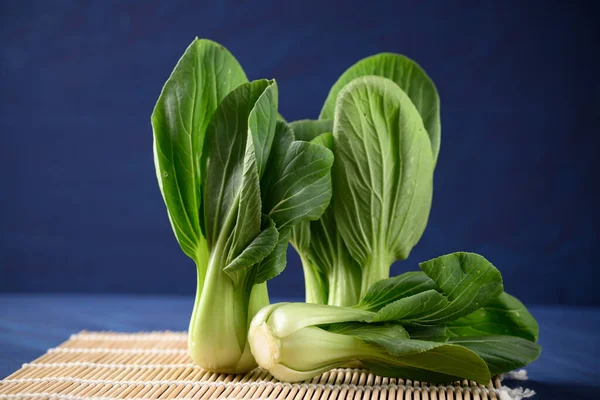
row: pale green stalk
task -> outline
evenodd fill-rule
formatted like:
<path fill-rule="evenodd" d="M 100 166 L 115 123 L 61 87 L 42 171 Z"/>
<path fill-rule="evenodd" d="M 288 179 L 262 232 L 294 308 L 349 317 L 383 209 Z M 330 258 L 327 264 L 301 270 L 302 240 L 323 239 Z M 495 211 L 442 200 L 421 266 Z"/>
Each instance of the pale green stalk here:
<path fill-rule="evenodd" d="M 327 285 L 311 263 L 305 255 L 300 254 L 301 263 L 303 268 L 305 284 L 305 300 L 307 303 L 320 304 L 327 304 Z"/>

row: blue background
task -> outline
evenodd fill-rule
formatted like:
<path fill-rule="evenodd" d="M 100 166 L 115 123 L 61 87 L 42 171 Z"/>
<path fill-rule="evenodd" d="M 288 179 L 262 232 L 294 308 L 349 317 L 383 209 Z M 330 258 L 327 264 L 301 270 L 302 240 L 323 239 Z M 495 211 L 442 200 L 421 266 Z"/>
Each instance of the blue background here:
<path fill-rule="evenodd" d="M 386 2 L 262 1 L 243 3 L 232 2 L 134 1 L 1 1 L 0 6 L 0 292 L 105 292 L 191 295 L 195 289 L 194 264 L 182 254 L 172 233 L 157 185 L 153 166 L 150 115 L 162 85 L 194 36 L 210 38 L 223 44 L 237 57 L 251 79 L 277 78 L 280 88 L 280 111 L 287 119 L 316 118 L 331 85 L 346 68 L 363 57 L 383 51 L 400 52 L 418 61 L 436 82 L 442 99 L 442 146 L 435 177 L 434 201 L 428 229 L 408 260 L 394 267 L 393 274 L 416 268 L 418 262 L 450 251 L 467 250 L 483 254 L 503 272 L 506 289 L 528 303 L 600 305 L 597 267 L 593 255 L 599 238 L 597 156 L 600 87 L 596 57 L 599 36 L 598 15 L 592 2 L 491 2 L 401 1 Z M 269 285 L 274 297 L 302 297 L 303 283 L 298 257 L 290 251 L 288 269 Z"/>

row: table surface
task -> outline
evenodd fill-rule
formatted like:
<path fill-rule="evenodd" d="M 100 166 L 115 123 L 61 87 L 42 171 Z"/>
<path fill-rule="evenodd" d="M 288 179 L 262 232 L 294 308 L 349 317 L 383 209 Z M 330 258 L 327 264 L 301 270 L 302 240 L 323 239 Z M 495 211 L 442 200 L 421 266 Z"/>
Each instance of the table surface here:
<path fill-rule="evenodd" d="M 82 330 L 105 330 L 127 332 L 165 330 L 186 330 L 194 299 L 186 297 L 159 297 L 99 295 L 46 295 L 0 294 L 0 378 L 4 378 L 25 363 L 39 357 L 49 348 L 54 347 L 68 339 L 70 335 Z M 600 391 L 600 349 L 597 338 L 600 325 L 600 308 L 586 308 L 533 306 L 529 308 L 540 324 L 540 343 L 543 349 L 541 357 L 527 368 L 530 380 L 518 384 L 536 391 L 539 399 L 588 399 L 597 398 Z"/>

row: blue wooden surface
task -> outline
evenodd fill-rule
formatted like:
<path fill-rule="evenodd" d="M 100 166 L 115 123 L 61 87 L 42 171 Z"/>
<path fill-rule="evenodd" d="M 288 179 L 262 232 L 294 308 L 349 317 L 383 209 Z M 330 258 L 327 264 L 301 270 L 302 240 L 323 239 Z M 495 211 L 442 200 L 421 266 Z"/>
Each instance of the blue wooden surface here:
<path fill-rule="evenodd" d="M 193 303 L 193 298 L 183 297 L 113 296 L 95 295 L 0 295 L 0 377 L 4 377 L 20 367 L 22 363 L 31 361 L 44 353 L 48 348 L 56 346 L 80 330 L 110 330 L 128 332 L 155 330 L 186 330 Z M 540 324 L 540 340 L 543 350 L 542 357 L 527 368 L 530 378 L 524 385 L 537 391 L 540 399 L 595 399 L 598 395 L 600 376 L 600 349 L 597 345 L 597 333 L 600 328 L 600 308 L 545 307 L 529 307 Z M 508 386 L 521 385 L 520 381 Z"/>

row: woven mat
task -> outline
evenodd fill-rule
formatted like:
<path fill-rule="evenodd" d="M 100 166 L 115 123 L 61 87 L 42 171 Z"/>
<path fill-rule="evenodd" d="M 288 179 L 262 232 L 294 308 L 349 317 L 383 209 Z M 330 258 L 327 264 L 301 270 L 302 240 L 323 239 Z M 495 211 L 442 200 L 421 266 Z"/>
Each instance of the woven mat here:
<path fill-rule="evenodd" d="M 187 337 L 185 332 L 158 332 L 129 334 L 106 332 L 81 332 L 27 365 L 0 382 L 0 399 L 35 398 L 83 399 L 115 399 L 132 398 L 155 399 L 291 399 L 348 400 L 352 399 L 453 400 L 477 400 L 514 398 L 508 396 L 498 377 L 494 378 L 493 383 L 486 387 L 467 381 L 443 386 L 408 380 L 384 378 L 372 374 L 365 370 L 351 369 L 336 369 L 302 383 L 292 384 L 279 382 L 263 370 L 257 369 L 244 375 L 230 375 L 207 372 L 192 364 L 187 352 Z"/>

